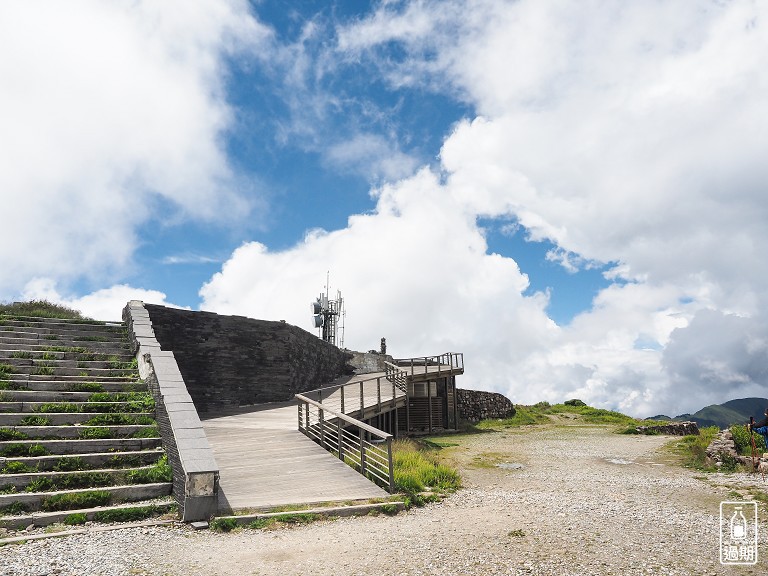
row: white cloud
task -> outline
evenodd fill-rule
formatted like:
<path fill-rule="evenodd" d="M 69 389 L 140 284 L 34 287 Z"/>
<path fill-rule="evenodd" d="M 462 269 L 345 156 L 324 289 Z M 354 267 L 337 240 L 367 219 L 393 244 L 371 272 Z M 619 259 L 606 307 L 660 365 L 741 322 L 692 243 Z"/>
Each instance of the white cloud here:
<path fill-rule="evenodd" d="M 60 294 L 59 289 L 55 281 L 49 278 L 35 278 L 26 285 L 22 294 L 22 301 L 37 300 L 45 300 L 52 303 L 60 304 L 79 311 L 86 317 L 98 320 L 115 321 L 121 321 L 123 309 L 130 300 L 140 300 L 146 303 L 156 304 L 173 307 L 180 307 L 167 301 L 164 293 L 154 290 L 149 290 L 122 284 L 99 290 L 84 296 L 69 296 Z"/>
<path fill-rule="evenodd" d="M 10 2 L 0 5 L 0 69 L 4 78 L 0 89 L 0 155 L 4 160 L 0 176 L 5 238 L 23 239 L 23 244 L 7 241 L 0 244 L 0 265 L 6 272 L 0 279 L 0 294 L 7 293 L 35 276 L 44 275 L 70 280 L 84 275 L 104 279 L 125 268 L 137 246 L 136 228 L 150 219 L 166 222 L 190 218 L 225 221 L 248 213 L 250 201 L 236 190 L 237 183 L 222 148 L 221 137 L 232 121 L 222 82 L 222 61 L 240 46 L 255 47 L 268 36 L 249 15 L 246 2 L 196 2 L 194 10 L 183 2 L 106 3 L 84 0 L 65 3 L 52 2 L 36 3 Z"/>
<path fill-rule="evenodd" d="M 768 52 L 768 5 L 749 1 L 665 3 L 519 1 L 515 2 L 429 2 L 383 3 L 374 15 L 338 31 L 340 57 L 370 61 L 394 86 L 407 85 L 459 95 L 475 106 L 481 116 L 458 124 L 441 151 L 442 175 L 425 171 L 378 190 L 376 212 L 351 218 L 347 229 L 309 235 L 301 245 L 276 254 L 255 243 L 241 247 L 202 291 L 205 308 L 309 324 L 296 302 L 309 302 L 329 269 L 349 300 L 348 345 L 363 349 L 373 348 L 384 335 L 396 355 L 431 354 L 453 349 L 467 352 L 465 385 L 507 392 L 515 401 L 558 400 L 573 397 L 638 414 L 694 410 L 711 401 L 767 392 L 765 374 L 752 368 L 766 338 L 757 318 L 768 303 L 768 262 L 760 250 L 768 244 L 768 205 L 765 201 L 768 77 L 761 55 Z M 556 243 L 564 264 L 579 267 L 592 262 L 617 262 L 607 276 L 620 282 L 597 295 L 593 310 L 579 316 L 567 327 L 556 327 L 544 314 L 547 295 L 522 296 L 528 282 L 511 259 L 489 254 L 475 222 L 477 217 L 503 217 L 517 220 L 534 240 L 546 238 Z M 391 43 L 398 44 L 403 57 L 391 58 Z M 682 353 L 686 349 L 701 350 L 705 360 Z M 715 351 L 720 340 L 733 354 Z M 709 309 L 719 321 L 704 322 Z M 752 343 L 747 353 L 736 342 Z"/>

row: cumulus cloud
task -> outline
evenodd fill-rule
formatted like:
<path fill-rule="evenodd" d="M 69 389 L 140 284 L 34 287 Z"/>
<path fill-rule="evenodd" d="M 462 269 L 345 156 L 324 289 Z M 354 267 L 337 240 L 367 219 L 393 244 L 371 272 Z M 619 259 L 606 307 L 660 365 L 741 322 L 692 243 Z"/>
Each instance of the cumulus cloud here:
<path fill-rule="evenodd" d="M 197 219 L 212 221 L 236 218 L 248 212 L 253 201 L 241 194 L 222 147 L 221 137 L 231 124 L 231 114 L 225 99 L 222 62 L 242 48 L 255 48 L 269 35 L 249 14 L 245 2 L 197 2 L 193 11 L 183 2 L 134 2 L 125 4 L 80 0 L 65 4 L 9 2 L 0 6 L 0 70 L 4 71 L 0 94 L 0 155 L 4 159 L 1 174 L 5 239 L 23 239 L 23 244 L 8 240 L 0 245 L 0 294 L 7 293 L 36 276 L 44 275 L 69 280 L 87 276 L 104 280 L 125 269 L 138 245 L 137 227 L 153 219 L 163 222 Z"/>
<path fill-rule="evenodd" d="M 438 172 L 426 169 L 376 191 L 376 211 L 351 217 L 347 229 L 313 233 L 292 249 L 273 253 L 260 244 L 244 244 L 202 290 L 205 308 L 308 323 L 295 303 L 310 300 L 328 269 L 349 300 L 348 345 L 368 350 L 385 335 L 396 355 L 431 354 L 453 349 L 467 352 L 466 385 L 505 392 L 516 401 L 559 400 L 571 397 L 645 416 L 658 412 L 695 410 L 708 402 L 767 392 L 764 372 L 756 369 L 764 355 L 765 334 L 757 318 L 768 302 L 768 265 L 760 250 L 768 241 L 764 182 L 768 181 L 768 116 L 764 111 L 768 80 L 760 55 L 768 52 L 768 6 L 743 0 L 729 3 L 511 2 L 435 2 L 382 3 L 373 15 L 338 30 L 339 57 L 370 61 L 393 88 L 404 85 L 448 93 L 472 104 L 479 115 L 460 123 L 443 144 Z M 558 246 L 552 257 L 575 270 L 599 262 L 617 263 L 606 275 L 616 283 L 597 295 L 592 309 L 560 327 L 546 317 L 547 294 L 524 295 L 528 282 L 512 257 L 490 254 L 475 220 L 480 217 L 510 218 L 522 225 L 531 239 L 548 239 Z"/>
<path fill-rule="evenodd" d="M 84 296 L 62 295 L 56 281 L 49 278 L 35 278 L 26 285 L 22 294 L 22 301 L 35 300 L 44 300 L 80 311 L 84 316 L 98 320 L 121 321 L 123 308 L 131 300 L 140 300 L 144 302 L 178 308 L 178 306 L 166 300 L 166 295 L 160 291 L 138 288 L 123 284 L 101 289 Z"/>

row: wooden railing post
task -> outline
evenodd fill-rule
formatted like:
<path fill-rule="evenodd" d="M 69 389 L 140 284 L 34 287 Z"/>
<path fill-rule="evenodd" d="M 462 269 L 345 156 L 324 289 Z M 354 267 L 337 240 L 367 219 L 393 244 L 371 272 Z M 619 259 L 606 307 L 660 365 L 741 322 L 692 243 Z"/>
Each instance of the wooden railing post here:
<path fill-rule="evenodd" d="M 388 437 L 386 440 L 388 457 L 389 489 L 390 494 L 393 494 L 395 490 L 394 479 L 393 461 L 392 448 L 392 438 Z"/>
<path fill-rule="evenodd" d="M 345 387 L 346 386 L 342 385 L 341 390 L 341 413 L 346 413 L 345 410 L 345 400 L 344 393 Z"/>
<path fill-rule="evenodd" d="M 361 470 L 361 474 L 365 475 L 367 471 L 367 465 L 365 452 L 364 439 L 364 432 L 361 428 L 359 431 L 359 442 L 360 456 Z"/>
<path fill-rule="evenodd" d="M 377 384 L 377 413 L 381 414 L 381 387 L 380 378 L 378 377 L 376 378 Z"/>
<path fill-rule="evenodd" d="M 361 381 L 360 384 L 360 420 L 363 420 L 364 412 L 364 390 L 363 381 Z"/>
<path fill-rule="evenodd" d="M 303 421 L 302 414 L 302 404 L 300 401 L 297 405 L 298 409 L 298 429 L 302 431 L 302 419 Z"/>
<path fill-rule="evenodd" d="M 341 422 L 342 422 L 340 418 L 337 418 L 337 433 L 338 451 L 340 460 L 344 461 L 343 447 L 342 436 L 342 432 L 343 430 Z"/>
<path fill-rule="evenodd" d="M 325 441 L 324 418 L 324 410 L 321 408 L 318 409 L 319 415 L 320 440 L 320 445 L 325 448 Z"/>

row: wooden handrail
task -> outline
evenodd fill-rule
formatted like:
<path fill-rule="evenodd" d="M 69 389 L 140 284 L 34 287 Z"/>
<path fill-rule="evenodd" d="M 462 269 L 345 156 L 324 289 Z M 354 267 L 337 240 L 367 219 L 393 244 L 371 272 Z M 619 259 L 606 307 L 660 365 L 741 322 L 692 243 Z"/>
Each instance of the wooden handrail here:
<path fill-rule="evenodd" d="M 392 435 L 382 431 L 365 423 L 340 412 L 334 410 L 301 394 L 296 394 L 295 398 L 301 401 L 314 406 L 343 420 L 348 423 L 353 425 L 374 435 L 385 440 L 392 437 Z"/>

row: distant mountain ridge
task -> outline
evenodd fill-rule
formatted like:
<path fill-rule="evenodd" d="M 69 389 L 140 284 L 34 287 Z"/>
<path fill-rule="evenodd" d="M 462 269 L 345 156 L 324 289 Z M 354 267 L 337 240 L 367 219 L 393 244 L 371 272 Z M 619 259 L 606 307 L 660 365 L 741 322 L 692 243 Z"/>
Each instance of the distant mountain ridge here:
<path fill-rule="evenodd" d="M 695 421 L 700 427 L 715 426 L 726 428 L 733 424 L 743 424 L 749 421 L 750 416 L 754 416 L 756 420 L 761 419 L 764 412 L 768 405 L 768 398 L 752 398 L 734 399 L 721 404 L 715 404 L 707 406 L 692 414 L 684 414 L 673 417 L 658 415 L 646 419 L 648 420 Z"/>

